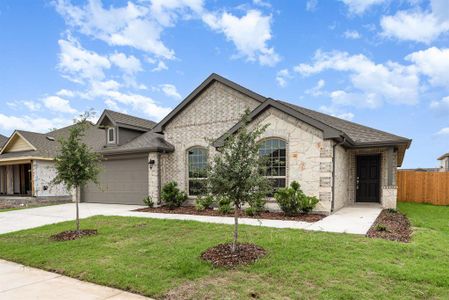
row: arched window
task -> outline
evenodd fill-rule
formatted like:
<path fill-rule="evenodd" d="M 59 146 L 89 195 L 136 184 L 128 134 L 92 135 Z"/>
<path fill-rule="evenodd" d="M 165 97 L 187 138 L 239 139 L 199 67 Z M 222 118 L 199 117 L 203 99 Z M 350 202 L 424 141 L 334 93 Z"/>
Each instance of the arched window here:
<path fill-rule="evenodd" d="M 189 195 L 195 196 L 196 195 L 200 195 L 205 193 L 206 187 L 205 179 L 207 178 L 207 149 L 200 147 L 196 147 L 188 149 L 188 189 Z"/>
<path fill-rule="evenodd" d="M 266 139 L 260 142 L 259 155 L 265 160 L 266 164 L 265 173 L 264 175 L 269 178 L 272 183 L 274 191 L 279 188 L 287 186 L 286 185 L 286 143 L 284 140 L 276 138 L 269 138 L 271 139 Z"/>

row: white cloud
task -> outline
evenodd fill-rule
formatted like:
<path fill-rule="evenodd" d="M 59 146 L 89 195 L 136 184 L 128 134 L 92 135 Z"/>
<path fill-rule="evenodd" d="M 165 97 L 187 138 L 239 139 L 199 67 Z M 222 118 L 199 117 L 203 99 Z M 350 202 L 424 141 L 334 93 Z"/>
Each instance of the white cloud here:
<path fill-rule="evenodd" d="M 167 70 L 168 68 L 164 61 L 160 60 L 157 64 L 156 67 L 155 67 L 150 71 L 154 72 L 158 72 L 163 70 Z"/>
<path fill-rule="evenodd" d="M 10 116 L 0 113 L 0 128 L 6 131 L 15 130 L 15 129 L 24 130 L 28 130 L 32 129 L 32 131 L 37 132 L 47 132 L 54 128 L 58 128 L 66 126 L 72 124 L 72 118 L 45 118 L 34 116 Z"/>
<path fill-rule="evenodd" d="M 219 14 L 208 13 L 203 16 L 203 21 L 212 29 L 218 32 L 222 32 L 228 40 L 233 42 L 236 47 L 238 52 L 237 57 L 244 57 L 250 61 L 257 61 L 262 65 L 272 66 L 280 61 L 280 56 L 275 52 L 274 48 L 267 45 L 268 41 L 272 39 L 271 29 L 272 15 L 264 15 L 258 10 L 249 10 L 240 18 L 230 13 L 226 12 Z"/>
<path fill-rule="evenodd" d="M 367 108 L 377 108 L 382 104 L 382 100 L 379 96 L 374 93 L 348 92 L 341 90 L 335 90 L 329 94 L 333 104 L 343 106 L 353 106 Z"/>
<path fill-rule="evenodd" d="M 109 103 L 115 102 L 117 104 L 129 105 L 133 110 L 141 112 L 156 120 L 160 120 L 170 112 L 172 108 L 161 106 L 157 103 L 152 98 L 142 95 L 131 93 L 122 92 L 119 90 L 121 86 L 120 84 L 113 80 L 102 82 L 93 82 L 89 91 L 84 96 L 89 99 L 98 98 L 109 100 Z"/>
<path fill-rule="evenodd" d="M 134 74 L 143 70 L 142 67 L 140 60 L 136 58 L 136 57 L 132 55 L 128 56 L 126 54 L 122 53 L 117 53 L 117 52 L 109 56 L 110 61 L 125 72 L 125 73 L 130 74 Z"/>
<path fill-rule="evenodd" d="M 105 76 L 104 69 L 109 69 L 111 65 L 108 59 L 92 51 L 87 50 L 82 47 L 79 42 L 71 37 L 66 40 L 60 40 L 58 41 L 60 48 L 58 68 L 67 79 L 78 83 L 82 83 L 86 80 L 102 80 Z"/>
<path fill-rule="evenodd" d="M 283 69 L 279 71 L 278 71 L 276 76 L 276 80 L 279 86 L 284 87 L 287 85 L 288 80 L 292 78 L 293 77 L 288 69 Z"/>
<path fill-rule="evenodd" d="M 314 96 L 319 96 L 323 94 L 324 93 L 322 90 L 325 85 L 325 80 L 321 79 L 320 79 L 314 87 L 305 91 L 306 94 Z"/>
<path fill-rule="evenodd" d="M 382 17 L 381 22 L 381 26 L 383 30 L 382 35 L 392 38 L 396 38 L 400 40 L 406 40 L 420 42 L 428 44 L 435 40 L 441 35 L 449 31 L 449 1 L 445 0 L 431 0 L 431 10 L 429 11 L 416 10 L 406 11 L 398 11 L 395 15 Z"/>
<path fill-rule="evenodd" d="M 344 112 L 334 106 L 322 106 L 318 109 L 322 112 L 338 118 L 344 119 L 350 121 L 354 118 L 354 114 L 350 112 Z"/>
<path fill-rule="evenodd" d="M 77 110 L 71 107 L 70 104 L 69 100 L 64 99 L 58 96 L 48 96 L 42 100 L 46 108 L 47 108 L 53 111 L 73 114 L 77 112 Z"/>
<path fill-rule="evenodd" d="M 59 90 L 56 94 L 57 96 L 64 97 L 68 97 L 70 98 L 75 96 L 75 92 L 74 92 L 70 90 L 64 89 Z"/>
<path fill-rule="evenodd" d="M 181 99 L 182 97 L 177 90 L 176 86 L 175 86 L 172 84 L 163 84 L 159 85 L 160 90 L 167 96 L 170 97 L 177 99 Z"/>
<path fill-rule="evenodd" d="M 414 104 L 418 102 L 419 77 L 414 66 L 406 66 L 390 61 L 384 64 L 377 64 L 372 61 L 362 54 L 354 55 L 350 55 L 346 52 L 332 51 L 334 52 L 326 52 L 316 51 L 313 64 L 300 64 L 293 69 L 304 76 L 320 73 L 327 70 L 333 70 L 343 72 L 348 72 L 352 87 L 355 91 L 350 91 L 343 94 L 338 90 L 334 98 L 343 103 L 354 104 L 356 94 L 360 96 L 357 101 L 362 106 L 374 107 L 384 101 L 397 104 Z"/>
<path fill-rule="evenodd" d="M 360 39 L 361 37 L 360 33 L 358 31 L 354 30 L 348 30 L 344 32 L 343 35 L 346 39 Z"/>
<path fill-rule="evenodd" d="M 166 59 L 174 59 L 174 51 L 165 46 L 161 39 L 161 35 L 165 27 L 173 25 L 177 15 L 175 10 L 195 5 L 200 1 L 178 1 L 174 0 L 170 1 L 153 1 L 152 6 L 144 5 L 138 5 L 128 1 L 126 6 L 104 8 L 102 4 L 99 0 L 91 0 L 85 5 L 81 7 L 76 6 L 65 0 L 59 0 L 55 2 L 56 11 L 63 16 L 67 24 L 77 29 L 82 33 L 100 40 L 114 46 L 127 46 L 151 53 L 159 57 Z"/>
<path fill-rule="evenodd" d="M 253 4 L 256 5 L 263 7 L 270 8 L 271 6 L 271 4 L 269 2 L 261 0 L 253 0 Z"/>
<path fill-rule="evenodd" d="M 447 116 L 449 113 L 449 96 L 445 96 L 447 97 L 443 97 L 440 101 L 432 101 L 430 105 L 430 108 L 436 112 L 443 115 Z"/>
<path fill-rule="evenodd" d="M 19 109 L 23 109 L 23 105 L 24 106 L 30 111 L 38 111 L 41 109 L 41 105 L 37 102 L 27 100 L 29 101 L 15 101 L 7 102 L 6 104 L 13 109 L 17 110 Z"/>
<path fill-rule="evenodd" d="M 425 50 L 418 51 L 406 56 L 406 60 L 413 62 L 416 66 L 419 72 L 429 77 L 429 82 L 434 86 L 438 86 L 449 87 L 449 48 L 440 49 L 435 47 L 432 47 Z"/>
<path fill-rule="evenodd" d="M 435 134 L 438 135 L 449 135 L 449 127 L 446 127 L 441 129 Z"/>
<path fill-rule="evenodd" d="M 387 1 L 385 0 L 341 0 L 343 3 L 347 5 L 350 13 L 357 14 L 363 14 L 366 10 L 375 5 L 381 4 Z"/>
<path fill-rule="evenodd" d="M 309 11 L 315 11 L 318 3 L 318 0 L 307 0 L 306 5 L 306 10 Z"/>
<path fill-rule="evenodd" d="M 110 109 L 115 111 L 122 112 L 124 113 L 120 107 L 118 106 L 117 102 L 114 101 L 110 99 L 106 99 L 104 102 L 106 106 Z"/>

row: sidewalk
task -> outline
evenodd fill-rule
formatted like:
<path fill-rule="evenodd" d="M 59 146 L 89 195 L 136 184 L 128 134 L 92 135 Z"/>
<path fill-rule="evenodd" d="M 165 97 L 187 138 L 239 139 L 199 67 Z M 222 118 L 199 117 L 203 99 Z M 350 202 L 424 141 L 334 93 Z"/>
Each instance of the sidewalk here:
<path fill-rule="evenodd" d="M 86 300 L 93 299 L 104 300 L 102 299 L 115 300 L 120 300 L 124 299 L 131 300 L 137 300 L 150 299 L 145 297 L 120 290 L 85 282 L 54 273 L 28 267 L 8 261 L 0 260 L 0 299 L 5 300 L 33 299 L 58 300 L 62 299 L 67 300 L 76 300 L 81 299 Z"/>

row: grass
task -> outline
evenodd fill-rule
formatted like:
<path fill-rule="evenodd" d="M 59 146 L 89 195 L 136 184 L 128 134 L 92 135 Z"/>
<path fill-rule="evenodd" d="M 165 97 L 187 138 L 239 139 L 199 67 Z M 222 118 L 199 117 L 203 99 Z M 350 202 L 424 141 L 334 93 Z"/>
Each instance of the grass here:
<path fill-rule="evenodd" d="M 209 224 L 195 222 L 121 217 L 94 217 L 82 221 L 82 228 L 99 228 L 99 235 L 68 242 L 54 242 L 49 240 L 49 235 L 73 228 L 74 222 L 67 222 L 0 236 L 0 257 L 9 260 L 44 269 L 60 272 L 70 276 L 159 298 L 169 295 L 179 299 L 242 299 L 256 297 L 263 299 L 295 298 L 316 299 L 447 299 L 449 292 L 449 251 L 449 207 L 437 207 L 423 204 L 401 203 L 398 208 L 408 216 L 416 228 L 412 242 L 407 244 L 366 238 L 361 236 L 245 226 L 240 227 L 241 241 L 252 242 L 264 247 L 268 252 L 267 256 L 253 265 L 232 270 L 216 269 L 199 259 L 200 253 L 208 248 L 231 238 L 232 227 L 227 225 Z"/>
<path fill-rule="evenodd" d="M 63 203 L 48 203 L 46 204 L 31 204 L 24 206 L 16 207 L 4 208 L 0 208 L 0 213 L 3 212 L 5 212 L 17 210 L 21 210 L 30 208 L 34 208 L 47 206 L 58 205 Z"/>

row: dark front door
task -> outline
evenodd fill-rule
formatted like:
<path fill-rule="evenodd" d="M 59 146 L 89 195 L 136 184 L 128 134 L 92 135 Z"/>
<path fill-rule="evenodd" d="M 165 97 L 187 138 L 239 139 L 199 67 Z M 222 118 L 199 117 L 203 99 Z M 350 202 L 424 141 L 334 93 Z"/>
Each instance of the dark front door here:
<path fill-rule="evenodd" d="M 356 195 L 356 202 L 379 202 L 380 184 L 380 155 L 371 155 L 369 156 L 357 156 L 357 169 L 356 186 L 357 190 Z"/>

